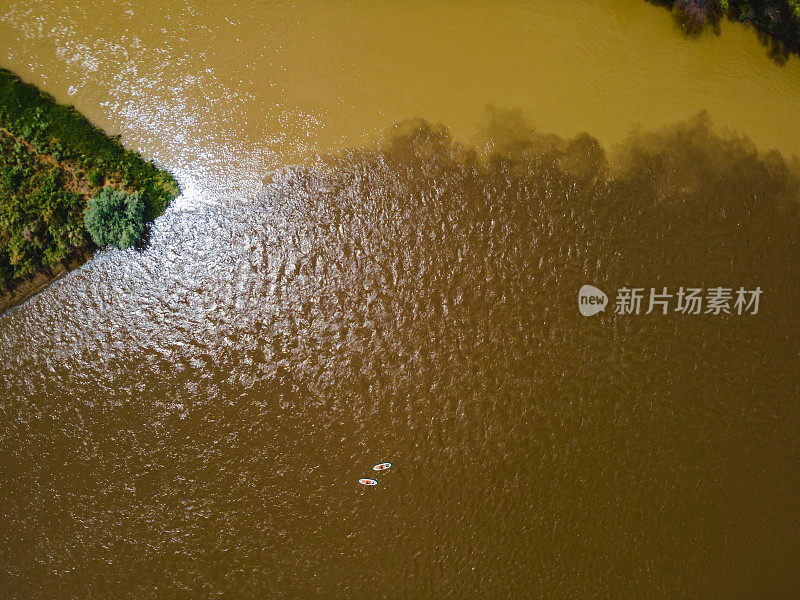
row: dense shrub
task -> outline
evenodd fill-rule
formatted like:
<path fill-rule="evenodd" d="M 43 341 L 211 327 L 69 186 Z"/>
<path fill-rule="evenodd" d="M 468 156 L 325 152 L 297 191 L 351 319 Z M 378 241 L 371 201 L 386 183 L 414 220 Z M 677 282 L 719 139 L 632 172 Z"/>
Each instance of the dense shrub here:
<path fill-rule="evenodd" d="M 704 27 L 709 20 L 713 19 L 721 8 L 720 2 L 726 2 L 726 0 L 675 0 L 675 5 L 684 27 L 688 30 L 693 31 L 697 31 Z"/>
<path fill-rule="evenodd" d="M 3 185 L 0 189 L 0 280 L 4 281 L 27 277 L 43 269 L 54 266 L 67 257 L 75 248 L 83 246 L 86 242 L 81 218 L 85 203 L 83 196 L 75 192 L 64 189 L 61 169 L 49 167 L 33 171 L 24 159 L 29 157 L 21 157 L 20 163 L 3 168 Z M 24 180 L 22 174 L 27 176 Z"/>
<path fill-rule="evenodd" d="M 89 171 L 88 175 L 88 179 L 90 183 L 93 187 L 101 187 L 105 182 L 105 176 L 100 169 L 94 168 Z"/>
<path fill-rule="evenodd" d="M 22 180 L 23 172 L 19 166 L 16 165 L 12 167 L 4 167 L 0 173 L 0 185 L 8 191 L 15 191 L 19 186 Z"/>
<path fill-rule="evenodd" d="M 112 245 L 122 249 L 131 247 L 140 239 L 144 231 L 145 222 L 144 215 L 144 202 L 137 192 L 130 194 L 123 191 L 104 188 L 90 202 L 85 214 L 84 222 L 87 231 L 97 245 L 102 246 Z"/>

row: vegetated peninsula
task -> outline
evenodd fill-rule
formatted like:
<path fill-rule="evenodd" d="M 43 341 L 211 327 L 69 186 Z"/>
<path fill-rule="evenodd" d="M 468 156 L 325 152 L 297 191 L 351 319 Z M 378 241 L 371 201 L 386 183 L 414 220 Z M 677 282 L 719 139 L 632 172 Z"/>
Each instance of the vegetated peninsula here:
<path fill-rule="evenodd" d="M 83 263 L 98 246 L 112 245 L 122 248 L 133 246 L 144 233 L 145 225 L 163 212 L 180 191 L 176 178 L 136 152 L 124 149 L 118 136 L 110 137 L 70 106 L 59 104 L 49 95 L 4 69 L 0 69 L 0 312 L 22 301 L 69 269 Z"/>

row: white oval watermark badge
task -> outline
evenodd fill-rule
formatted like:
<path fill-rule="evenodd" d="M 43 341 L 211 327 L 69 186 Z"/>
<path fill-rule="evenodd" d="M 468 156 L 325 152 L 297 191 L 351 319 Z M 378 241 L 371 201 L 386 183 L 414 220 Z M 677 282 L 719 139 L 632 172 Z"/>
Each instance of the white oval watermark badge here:
<path fill-rule="evenodd" d="M 592 316 L 600 312 L 604 311 L 608 303 L 608 297 L 602 290 L 592 285 L 582 285 L 579 291 L 578 298 L 579 311 L 584 317 Z"/>

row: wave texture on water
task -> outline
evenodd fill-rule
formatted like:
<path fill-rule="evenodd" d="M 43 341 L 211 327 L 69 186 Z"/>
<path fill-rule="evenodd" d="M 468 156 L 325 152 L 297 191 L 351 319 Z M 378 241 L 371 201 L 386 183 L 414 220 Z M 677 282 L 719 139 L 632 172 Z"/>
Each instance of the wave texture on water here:
<path fill-rule="evenodd" d="M 594 138 L 534 135 L 513 114 L 497 113 L 478 150 L 454 144 L 444 129 L 420 122 L 400 125 L 380 148 L 347 150 L 310 167 L 278 171 L 260 195 L 170 212 L 158 222 L 146 251 L 107 252 L 0 320 L 0 587 L 10 597 L 337 597 L 525 598 L 536 597 L 784 597 L 800 590 L 798 476 L 800 292 L 797 168 L 777 154 L 759 155 L 744 139 L 719 137 L 704 117 L 632 138 L 610 157 Z M 576 291 L 588 282 L 610 293 L 620 287 L 762 287 L 759 315 L 579 315 Z M 357 485 L 376 462 L 393 462 L 374 489 Z"/>

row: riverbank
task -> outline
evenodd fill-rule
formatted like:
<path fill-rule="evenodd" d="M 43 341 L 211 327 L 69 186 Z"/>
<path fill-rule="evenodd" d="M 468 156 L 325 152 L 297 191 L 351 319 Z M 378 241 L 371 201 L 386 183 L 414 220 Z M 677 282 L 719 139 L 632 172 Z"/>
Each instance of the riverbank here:
<path fill-rule="evenodd" d="M 118 190 L 141 198 L 144 207 L 139 218 L 147 224 L 164 212 L 169 204 L 181 191 L 172 175 L 147 161 L 137 152 L 124 149 L 118 136 L 111 137 L 92 124 L 72 107 L 59 104 L 49 95 L 26 83 L 10 71 L 0 69 L 0 312 L 23 301 L 68 270 L 84 263 L 96 247 L 85 226 L 84 216 L 89 203 L 103 190 Z"/>
<path fill-rule="evenodd" d="M 760 32 L 762 41 L 770 46 L 770 52 L 775 59 L 785 59 L 789 52 L 800 54 L 800 0 L 656 0 L 656 3 L 664 4 L 674 9 L 683 26 L 688 32 L 695 33 L 709 26 L 713 26 L 723 17 L 750 24 Z"/>
<path fill-rule="evenodd" d="M 40 272 L 26 279 L 19 282 L 12 288 L 6 288 L 0 289 L 0 314 L 5 311 L 21 304 L 64 276 L 70 271 L 84 264 L 94 255 L 94 249 L 78 250 L 72 255 L 46 271 Z"/>

